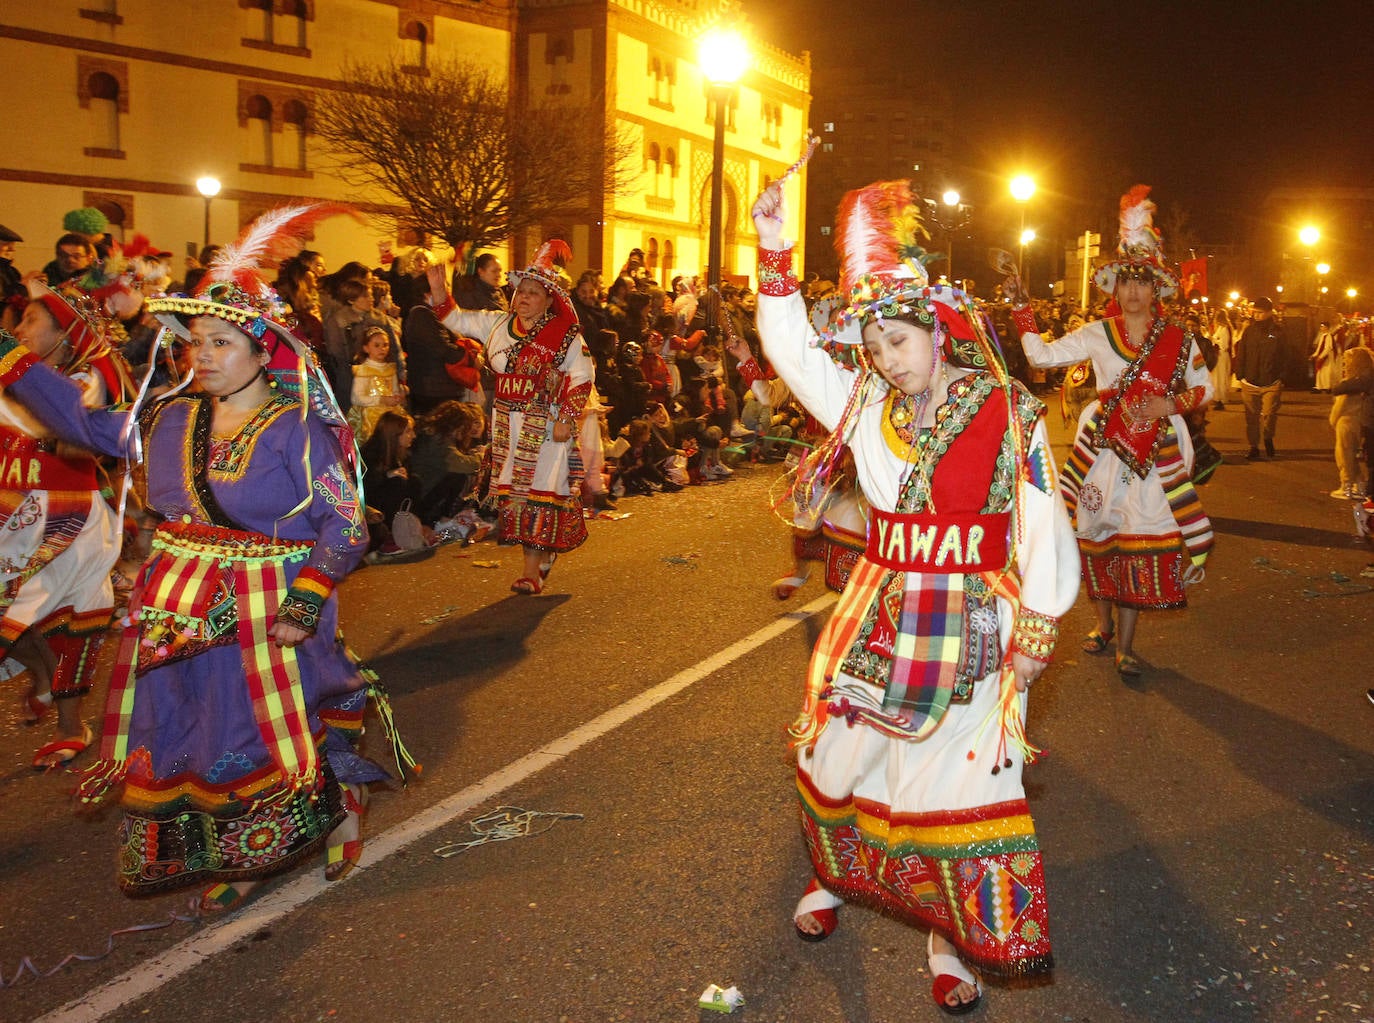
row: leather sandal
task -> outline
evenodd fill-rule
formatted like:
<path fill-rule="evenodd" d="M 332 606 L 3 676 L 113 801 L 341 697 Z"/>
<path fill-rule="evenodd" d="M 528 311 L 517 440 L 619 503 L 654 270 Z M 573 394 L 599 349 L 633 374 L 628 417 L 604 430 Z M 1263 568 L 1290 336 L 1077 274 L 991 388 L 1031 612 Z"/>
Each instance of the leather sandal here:
<path fill-rule="evenodd" d="M 1095 629 L 1086 636 L 1082 642 L 1081 649 L 1086 653 L 1097 655 L 1105 653 L 1108 646 L 1113 640 L 1115 635 L 1114 631 L 1102 633 Z"/>
<path fill-rule="evenodd" d="M 355 797 L 351 785 L 341 784 L 342 801 L 347 813 L 355 818 L 359 834 L 356 838 L 328 845 L 325 875 L 327 881 L 338 881 L 347 876 L 360 860 L 364 843 L 361 836 L 362 821 L 366 813 L 366 805 Z"/>
<path fill-rule="evenodd" d="M 781 601 L 789 599 L 796 591 L 808 581 L 810 574 L 805 575 L 792 575 L 778 579 L 772 583 L 772 591 L 774 596 Z"/>
<path fill-rule="evenodd" d="M 86 750 L 94 739 L 91 729 L 83 722 L 81 735 L 61 738 L 40 747 L 35 753 L 32 764 L 35 770 L 45 771 L 64 766 L 69 763 Z"/>
<path fill-rule="evenodd" d="M 37 693 L 34 687 L 30 685 L 23 697 L 21 711 L 21 719 L 23 724 L 27 726 L 34 726 L 41 722 L 53 705 L 54 698 L 51 690 L 41 695 Z"/>
<path fill-rule="evenodd" d="M 981 988 L 977 978 L 957 956 L 946 953 L 935 953 L 934 948 L 934 933 L 930 932 L 927 943 L 928 967 L 933 978 L 932 997 L 937 1007 L 945 1013 L 951 1015 L 961 1015 L 972 1011 L 981 1003 Z M 946 999 L 962 982 L 974 987 L 977 993 L 971 1000 L 951 1005 Z"/>
<path fill-rule="evenodd" d="M 1122 678 L 1134 678 L 1142 675 L 1143 669 L 1140 661 L 1132 654 L 1118 652 L 1115 657 L 1116 670 Z"/>

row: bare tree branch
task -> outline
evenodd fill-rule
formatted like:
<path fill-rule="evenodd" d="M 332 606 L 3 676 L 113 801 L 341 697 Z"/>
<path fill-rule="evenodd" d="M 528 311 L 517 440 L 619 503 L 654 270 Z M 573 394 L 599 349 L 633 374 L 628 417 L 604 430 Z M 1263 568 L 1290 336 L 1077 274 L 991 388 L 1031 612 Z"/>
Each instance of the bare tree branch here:
<path fill-rule="evenodd" d="M 315 120 L 316 132 L 332 153 L 337 172 L 347 184 L 384 188 L 409 209 L 407 219 L 414 227 L 442 238 L 456 249 L 490 246 L 555 218 L 577 216 L 601 198 L 621 194 L 629 180 L 631 145 L 614 127 L 605 127 L 602 109 L 550 103 L 522 111 L 513 110 L 506 84 L 476 64 L 458 62 L 436 63 L 425 76 L 404 72 L 395 61 L 381 65 L 355 64 L 344 67 L 342 77 L 352 89 L 322 96 Z"/>

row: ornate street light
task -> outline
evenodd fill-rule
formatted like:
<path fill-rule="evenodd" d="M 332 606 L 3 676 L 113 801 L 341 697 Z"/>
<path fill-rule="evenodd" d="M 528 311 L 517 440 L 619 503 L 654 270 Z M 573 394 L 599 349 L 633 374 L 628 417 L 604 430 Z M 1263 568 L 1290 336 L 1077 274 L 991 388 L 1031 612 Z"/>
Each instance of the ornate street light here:
<path fill-rule="evenodd" d="M 221 191 L 221 183 L 218 179 L 211 176 L 203 176 L 197 179 L 195 183 L 197 190 L 204 198 L 204 213 L 203 246 L 208 246 L 210 242 L 210 227 L 211 205 L 212 200 Z"/>
<path fill-rule="evenodd" d="M 960 285 L 953 273 L 953 247 L 954 233 L 965 227 L 971 218 L 972 206 L 961 202 L 961 195 L 957 190 L 949 189 L 942 194 L 942 206 L 931 199 L 923 200 L 927 208 L 926 219 L 946 235 L 946 259 L 948 268 L 947 277 L 952 285 Z"/>
<path fill-rule="evenodd" d="M 750 61 L 748 49 L 743 37 L 733 29 L 719 26 L 710 30 L 701 37 L 698 47 L 698 59 L 701 69 L 709 84 L 708 95 L 715 108 L 711 201 L 708 246 L 708 288 L 714 289 L 715 298 L 707 303 L 708 323 L 713 341 L 717 334 L 716 311 L 718 304 L 722 256 L 722 225 L 724 142 L 728 101 L 738 81 L 748 69 Z"/>
<path fill-rule="evenodd" d="M 1029 271 L 1025 264 L 1025 246 L 1030 239 L 1026 239 L 1026 206 L 1036 190 L 1036 183 L 1029 175 L 1019 174 L 1012 178 L 1009 183 L 1010 192 L 1013 198 L 1020 206 L 1021 210 L 1020 226 L 1021 242 L 1021 273 L 1026 282 L 1025 286 L 1027 294 L 1030 294 L 1029 282 Z"/>

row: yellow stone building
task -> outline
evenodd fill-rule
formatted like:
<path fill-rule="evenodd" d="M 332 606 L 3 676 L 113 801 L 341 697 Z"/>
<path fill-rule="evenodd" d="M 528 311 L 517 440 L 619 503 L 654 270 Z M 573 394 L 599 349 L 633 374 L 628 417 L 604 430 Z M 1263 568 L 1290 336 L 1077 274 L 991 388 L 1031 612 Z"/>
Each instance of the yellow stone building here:
<path fill-rule="evenodd" d="M 322 225 L 316 243 L 333 267 L 353 258 L 373 265 L 400 209 L 386 193 L 361 195 L 333 177 L 312 131 L 318 95 L 341 88 L 345 64 L 400 59 L 407 73 L 422 75 L 434 59 L 469 59 L 508 79 L 517 102 L 597 102 L 634 142 L 633 179 L 614 197 L 589 196 L 577 215 L 546 225 L 545 235 L 564 234 L 575 249 L 574 271 L 589 267 L 617 270 L 632 248 L 641 248 L 663 280 L 675 272 L 704 273 L 709 219 L 712 123 L 704 80 L 695 63 L 695 40 L 713 20 L 744 16 L 734 0 L 127 0 L 52 0 L 5 4 L 0 12 L 0 61 L 8 69 L 6 96 L 12 117 L 0 161 L 0 222 L 24 236 L 14 263 L 25 271 L 48 262 L 66 210 L 93 205 L 105 210 L 117 237 L 142 233 L 179 254 L 198 250 L 205 237 L 224 242 L 263 210 L 296 198 L 351 200 L 367 214 L 361 224 L 337 218 Z M 748 206 L 757 191 L 797 157 L 805 134 L 810 82 L 809 60 L 754 43 L 754 63 L 728 108 L 723 265 L 726 273 L 753 273 Z M 506 260 L 518 263 L 541 238 L 512 238 Z M 220 180 L 217 196 L 204 199 L 195 184 L 204 175 Z M 787 198 L 802 215 L 804 181 L 793 181 Z"/>

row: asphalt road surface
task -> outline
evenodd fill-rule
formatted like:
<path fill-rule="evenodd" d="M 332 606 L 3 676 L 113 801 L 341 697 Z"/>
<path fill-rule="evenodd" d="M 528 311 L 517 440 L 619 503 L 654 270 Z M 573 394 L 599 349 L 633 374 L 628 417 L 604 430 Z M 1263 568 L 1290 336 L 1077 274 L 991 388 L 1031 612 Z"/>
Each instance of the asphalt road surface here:
<path fill-rule="evenodd" d="M 818 946 L 794 938 L 790 912 L 810 873 L 797 822 L 784 729 L 798 706 L 804 662 L 831 600 L 815 580 L 783 605 L 766 588 L 786 567 L 787 529 L 769 509 L 778 469 L 743 467 L 726 483 L 621 503 L 627 518 L 596 521 L 586 547 L 559 561 L 543 597 L 511 596 L 519 552 L 489 544 L 442 548 L 423 561 L 364 568 L 342 586 L 343 622 L 352 645 L 381 673 L 424 776 L 406 789 L 374 790 L 361 869 L 330 886 L 315 863 L 279 880 L 232 918 L 191 920 L 186 895 L 134 901 L 117 893 L 113 868 L 115 812 L 76 816 L 69 773 L 37 774 L 26 765 L 43 735 L 18 725 L 14 682 L 0 716 L 0 1020 L 237 1021 L 672 1021 L 718 1019 L 695 1005 L 706 985 L 737 986 L 747 1001 L 738 1020 L 871 1023 L 942 1018 L 930 1001 L 922 933 L 863 909 L 842 909 L 838 932 Z M 1374 707 L 1367 704 L 1374 581 L 1358 574 L 1374 555 L 1354 540 L 1349 506 L 1326 496 L 1336 483 L 1325 397 L 1303 393 L 1286 399 L 1276 460 L 1247 464 L 1239 403 L 1213 415 L 1212 436 L 1228 462 L 1202 490 L 1218 546 L 1188 611 L 1143 615 L 1137 645 L 1148 671 L 1127 686 L 1104 659 L 1077 652 L 1092 619 L 1083 599 L 1065 621 L 1060 657 L 1032 692 L 1030 734 L 1050 752 L 1026 776 L 1045 856 L 1057 968 L 1050 982 L 1023 988 L 989 985 L 977 1019 L 1014 1021 L 1374 1020 Z M 575 818 L 533 817 L 530 836 L 478 842 L 470 823 L 502 806 Z M 370 753 L 384 756 L 379 728 L 370 729 Z"/>

